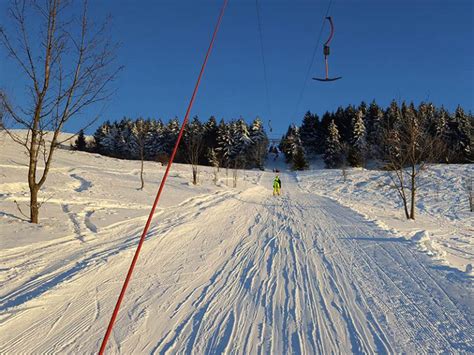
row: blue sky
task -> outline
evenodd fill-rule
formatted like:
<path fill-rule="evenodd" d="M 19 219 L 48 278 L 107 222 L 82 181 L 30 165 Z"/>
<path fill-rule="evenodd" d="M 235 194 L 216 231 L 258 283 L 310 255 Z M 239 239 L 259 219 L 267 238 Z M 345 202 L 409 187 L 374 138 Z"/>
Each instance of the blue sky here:
<path fill-rule="evenodd" d="M 320 83 L 305 77 L 329 0 L 260 0 L 265 52 L 268 72 L 271 114 L 266 101 L 255 4 L 255 0 L 230 0 L 229 4 L 192 113 L 205 120 L 211 115 L 228 119 L 242 117 L 250 121 L 258 115 L 273 125 L 273 136 L 282 135 L 290 123 L 298 123 L 308 109 L 319 114 L 334 110 L 340 105 L 375 100 L 386 107 L 392 99 L 421 101 L 428 100 L 452 110 L 459 104 L 467 110 L 473 110 L 474 95 L 473 2 L 469 0 L 414 0 L 410 1 L 332 0 L 330 13 L 337 29 L 331 45 L 330 74 L 343 76 L 342 80 L 332 83 Z M 90 2 L 91 16 L 98 21 L 109 13 L 113 16 L 112 39 L 121 43 L 117 61 L 126 67 L 114 85 L 118 91 L 104 109 L 100 121 L 142 116 L 167 119 L 177 116 L 182 119 L 214 27 L 222 0 L 164 0 L 150 1 L 102 0 Z M 24 96 L 23 82 L 4 54 L 0 53 L 0 85 L 13 98 Z M 310 76 L 323 76 L 322 44 L 320 42 Z M 6 22 L 6 1 L 2 0 L 0 6 L 0 23 Z M 85 112 L 83 120 L 101 110 L 99 105 Z M 67 128 L 72 131 L 80 126 L 80 122 L 72 121 Z M 298 100 L 306 79 L 305 92 L 298 106 Z M 328 29 L 325 25 L 321 42 L 327 37 Z"/>

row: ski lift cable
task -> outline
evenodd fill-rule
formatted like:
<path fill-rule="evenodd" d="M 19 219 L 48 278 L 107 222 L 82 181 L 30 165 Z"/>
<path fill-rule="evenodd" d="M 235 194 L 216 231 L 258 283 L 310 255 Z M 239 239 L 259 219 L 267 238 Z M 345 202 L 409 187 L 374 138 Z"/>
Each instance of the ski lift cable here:
<path fill-rule="evenodd" d="M 199 74 L 190 100 L 173 150 L 157 193 L 146 223 L 138 244 L 133 258 L 119 296 L 114 309 L 105 334 L 99 351 L 99 355 L 103 355 L 121 305 L 124 296 L 135 266 L 139 256 L 139 254 L 149 229 L 153 216 L 158 203 L 175 156 L 177 152 L 179 145 L 181 139 L 192 107 L 208 60 L 210 54 L 226 8 L 227 6 L 228 0 L 223 0 L 223 4 L 216 24 Z"/>
<path fill-rule="evenodd" d="M 319 47 L 320 46 L 321 38 L 325 23 L 327 17 L 328 17 L 330 9 L 332 4 L 332 0 L 330 0 L 325 14 L 322 20 L 322 22 L 317 41 L 312 53 L 311 59 L 308 66 L 304 79 L 303 85 L 298 97 L 298 99 L 296 105 L 294 116 L 296 116 L 297 112 L 302 100 L 307 84 L 308 79 L 310 76 L 316 54 Z"/>
<path fill-rule="evenodd" d="M 272 131 L 271 120 L 272 114 L 272 110 L 269 92 L 269 86 L 268 73 L 266 64 L 264 47 L 263 40 L 263 35 L 262 22 L 260 10 L 260 6 L 258 0 L 255 0 L 258 30 L 261 55 L 263 70 L 264 82 L 266 98 L 266 103 L 268 114 L 270 115 L 270 119 L 268 119 L 268 125 L 271 133 Z"/>

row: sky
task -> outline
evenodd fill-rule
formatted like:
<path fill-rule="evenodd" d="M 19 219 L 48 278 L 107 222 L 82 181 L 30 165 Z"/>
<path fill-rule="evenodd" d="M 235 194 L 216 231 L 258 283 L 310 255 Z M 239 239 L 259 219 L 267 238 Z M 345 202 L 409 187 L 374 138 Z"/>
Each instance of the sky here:
<path fill-rule="evenodd" d="M 393 1 L 359 0 L 290 0 L 259 0 L 262 25 L 264 54 L 267 70 L 269 98 L 267 102 L 257 22 L 255 0 L 230 0 L 191 114 L 206 120 L 212 115 L 228 120 L 241 117 L 249 121 L 258 116 L 264 120 L 267 130 L 271 120 L 272 137 L 280 137 L 291 123 L 299 124 L 307 109 L 319 115 L 342 106 L 375 100 L 385 108 L 392 99 L 419 102 L 428 100 L 453 110 L 460 104 L 467 111 L 474 109 L 474 13 L 472 0 L 405 0 Z M 91 18 L 98 23 L 110 13 L 112 17 L 111 37 L 120 44 L 116 62 L 125 66 L 113 85 L 117 93 L 104 105 L 91 106 L 80 118 L 69 122 L 66 129 L 72 131 L 79 129 L 84 121 L 100 112 L 100 120 L 87 131 L 93 132 L 101 122 L 129 117 L 183 118 L 219 13 L 223 0 L 98 0 L 89 2 Z M 15 64 L 0 50 L 0 87 L 13 99 L 20 103 L 25 94 L 25 81 Z M 343 76 L 341 80 L 330 83 L 319 83 L 310 77 L 324 75 L 322 44 L 329 34 L 329 25 L 323 20 L 329 5 L 336 31 L 331 45 L 330 76 Z M 6 0 L 0 0 L 0 24 L 8 24 Z M 317 52 L 312 63 L 311 58 L 317 45 Z M 321 42 L 317 41 L 323 27 Z"/>

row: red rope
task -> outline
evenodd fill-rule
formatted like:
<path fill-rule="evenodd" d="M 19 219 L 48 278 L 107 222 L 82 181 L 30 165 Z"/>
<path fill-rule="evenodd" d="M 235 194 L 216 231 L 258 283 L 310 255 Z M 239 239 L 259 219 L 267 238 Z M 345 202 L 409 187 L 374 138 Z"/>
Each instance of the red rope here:
<path fill-rule="evenodd" d="M 211 41 L 209 46 L 200 72 L 190 101 L 186 113 L 176 142 L 158 191 L 144 229 L 140 239 L 134 256 L 123 285 L 114 310 L 100 348 L 99 355 L 103 354 L 120 308 L 121 303 L 125 294 L 128 284 L 130 280 L 141 249 L 152 220 L 154 213 L 167 179 L 169 171 L 173 162 L 187 122 L 189 118 L 190 111 L 193 105 L 200 83 L 203 74 L 221 22 L 228 0 L 224 0 L 224 3 L 219 14 L 218 21 L 215 27 Z"/>

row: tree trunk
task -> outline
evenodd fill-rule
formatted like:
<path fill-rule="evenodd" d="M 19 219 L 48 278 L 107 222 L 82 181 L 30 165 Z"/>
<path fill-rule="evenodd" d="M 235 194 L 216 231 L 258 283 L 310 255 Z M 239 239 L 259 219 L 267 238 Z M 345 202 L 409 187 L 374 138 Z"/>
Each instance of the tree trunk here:
<path fill-rule="evenodd" d="M 30 187 L 30 222 L 33 223 L 37 224 L 39 221 L 39 213 L 38 194 L 39 188 L 35 185 Z"/>
<path fill-rule="evenodd" d="M 411 204 L 410 215 L 410 219 L 415 220 L 415 207 L 416 187 L 416 178 L 415 167 L 413 164 L 412 168 L 411 183 Z"/>
<path fill-rule="evenodd" d="M 400 195 L 402 199 L 404 208 L 405 215 L 407 219 L 410 219 L 410 215 L 408 209 L 408 203 L 406 193 L 405 194 L 404 179 L 403 177 L 404 171 L 402 167 L 399 172 L 399 175 L 397 174 L 399 176 L 400 190 L 399 188 Z"/>
<path fill-rule="evenodd" d="M 198 175 L 197 167 L 195 166 L 192 167 L 193 180 L 193 184 L 196 185 L 197 185 L 197 173 Z"/>
<path fill-rule="evenodd" d="M 140 190 L 143 190 L 144 186 L 143 169 L 144 171 L 144 160 L 142 155 L 141 162 L 141 169 L 140 173 L 141 185 Z"/>
<path fill-rule="evenodd" d="M 37 159 L 38 151 L 39 147 L 37 142 L 38 136 L 37 138 L 36 130 L 33 130 L 31 140 L 29 154 L 28 184 L 30 191 L 30 222 L 38 224 L 39 219 L 39 215 L 38 194 L 39 188 L 36 182 L 36 175 Z"/>

